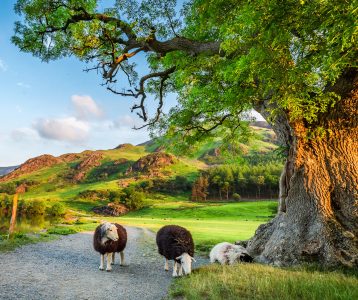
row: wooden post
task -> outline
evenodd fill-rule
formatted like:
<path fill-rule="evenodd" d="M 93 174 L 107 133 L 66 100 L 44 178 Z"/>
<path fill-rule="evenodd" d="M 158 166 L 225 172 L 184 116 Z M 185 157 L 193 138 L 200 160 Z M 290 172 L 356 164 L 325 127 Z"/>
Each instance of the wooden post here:
<path fill-rule="evenodd" d="M 19 194 L 17 192 L 14 196 L 13 201 L 12 213 L 10 222 L 9 233 L 9 238 L 13 233 L 15 228 L 16 222 L 17 213 L 18 199 Z"/>
<path fill-rule="evenodd" d="M 17 211 L 18 201 L 19 195 L 20 193 L 24 193 L 26 190 L 26 186 L 23 184 L 21 184 L 16 190 L 16 192 L 14 196 L 13 201 L 12 213 L 10 223 L 8 239 L 13 234 L 15 227 L 16 223 Z"/>

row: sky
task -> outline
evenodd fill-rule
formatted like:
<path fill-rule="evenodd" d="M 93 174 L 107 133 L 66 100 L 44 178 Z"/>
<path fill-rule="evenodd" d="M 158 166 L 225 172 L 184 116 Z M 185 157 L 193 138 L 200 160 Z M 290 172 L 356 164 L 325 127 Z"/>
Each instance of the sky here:
<path fill-rule="evenodd" d="M 111 149 L 122 143 L 138 144 L 149 140 L 149 133 L 144 129 L 135 131 L 133 127 L 141 124 L 140 119 L 129 110 L 134 103 L 132 99 L 115 95 L 108 91 L 102 85 L 101 76 L 95 72 L 83 72 L 84 68 L 91 67 L 75 58 L 66 58 L 45 63 L 29 54 L 20 52 L 10 41 L 14 28 L 14 22 L 21 19 L 14 12 L 13 7 L 16 0 L 0 0 L 0 167 L 20 164 L 30 158 L 44 154 L 59 155 L 72 152 L 80 152 L 86 150 Z M 171 94 L 166 98 L 164 112 L 175 104 L 175 95 Z M 143 73 L 147 70 L 144 57 L 139 57 L 138 70 Z M 154 108 L 153 99 L 150 105 Z"/>
<path fill-rule="evenodd" d="M 133 104 L 133 100 L 128 98 L 112 94 L 103 87 L 101 77 L 95 72 L 83 72 L 87 65 L 74 58 L 67 58 L 56 61 L 45 63 L 29 54 L 20 52 L 18 48 L 11 43 L 10 39 L 13 34 L 14 22 L 21 18 L 13 12 L 14 0 L 0 0 L 0 166 L 6 166 L 17 165 L 32 157 L 44 154 L 60 155 L 64 153 L 75 152 L 80 152 L 87 149 L 111 149 L 122 143 L 138 144 L 150 139 L 147 130 L 134 130 L 132 126 L 141 124 L 139 118 L 135 114 L 130 112 L 130 108 Z M 167 101 L 168 107 L 175 102 L 175 96 L 171 95 Z M 140 67 L 144 73 L 145 65 L 143 57 Z"/>

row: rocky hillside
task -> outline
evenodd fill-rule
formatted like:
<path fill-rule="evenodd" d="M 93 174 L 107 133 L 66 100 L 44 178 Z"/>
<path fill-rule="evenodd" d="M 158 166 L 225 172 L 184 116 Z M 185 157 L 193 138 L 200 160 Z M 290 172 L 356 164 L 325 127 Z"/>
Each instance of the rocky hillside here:
<path fill-rule="evenodd" d="M 77 191 L 86 190 L 93 188 L 107 189 L 111 190 L 130 185 L 135 182 L 146 180 L 159 180 L 158 182 L 173 181 L 178 176 L 184 178 L 190 182 L 194 181 L 200 171 L 210 167 L 210 165 L 216 165 L 226 163 L 226 159 L 222 154 L 220 140 L 208 143 L 189 155 L 175 156 L 164 151 L 163 145 L 156 141 L 149 141 L 140 145 L 121 144 L 111 150 L 88 151 L 66 154 L 56 157 L 46 154 L 28 160 L 11 172 L 0 178 L 0 194 L 3 186 L 9 184 L 17 186 L 23 182 L 27 184 L 28 190 L 27 194 L 40 195 L 49 197 L 52 192 L 57 196 L 56 191 L 61 190 L 65 191 L 70 188 Z M 269 155 L 276 148 L 275 137 L 271 129 L 267 128 L 260 123 L 253 127 L 255 134 L 249 143 L 239 145 L 240 149 L 236 152 L 245 160 L 258 156 L 263 157 Z M 66 193 L 65 198 L 70 196 Z"/>
<path fill-rule="evenodd" d="M 171 165 L 175 164 L 177 160 L 173 155 L 161 152 L 155 152 L 142 157 L 129 167 L 126 173 L 126 174 L 137 173 L 141 173 L 150 174 L 152 175 L 156 173 L 161 169 Z"/>
<path fill-rule="evenodd" d="M 62 162 L 63 161 L 59 158 L 55 157 L 51 155 L 46 154 L 28 160 L 13 171 L 9 173 L 1 178 L 0 177 L 0 182 L 2 182 L 17 178 L 18 177 L 25 174 L 28 174 L 41 169 L 45 167 L 50 167 L 56 164 L 58 164 Z"/>

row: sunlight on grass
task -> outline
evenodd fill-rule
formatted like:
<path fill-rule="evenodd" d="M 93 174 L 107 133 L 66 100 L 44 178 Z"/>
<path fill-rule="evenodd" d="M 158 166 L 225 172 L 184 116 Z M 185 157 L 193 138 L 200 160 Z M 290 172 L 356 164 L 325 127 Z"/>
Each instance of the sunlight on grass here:
<path fill-rule="evenodd" d="M 345 275 L 339 272 L 322 272 L 309 270 L 302 268 L 296 268 L 284 269 L 256 264 L 243 264 L 234 266 L 224 266 L 214 265 L 202 267 L 196 270 L 188 277 L 181 278 L 175 280 L 171 288 L 170 295 L 170 299 L 218 299 L 232 300 L 241 299 L 263 299 L 261 300 L 292 299 L 358 299 L 358 278 L 353 275 Z"/>

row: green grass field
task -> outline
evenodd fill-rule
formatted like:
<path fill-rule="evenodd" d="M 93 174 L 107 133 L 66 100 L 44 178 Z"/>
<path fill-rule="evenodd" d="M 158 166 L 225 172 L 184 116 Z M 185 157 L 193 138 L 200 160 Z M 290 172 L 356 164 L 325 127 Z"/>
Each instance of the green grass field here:
<path fill-rule="evenodd" d="M 132 212 L 124 216 L 116 218 L 103 218 L 123 224 L 148 228 L 155 231 L 165 225 L 172 224 L 183 226 L 190 230 L 192 234 L 198 250 L 207 251 L 210 247 L 219 242 L 224 241 L 233 242 L 237 240 L 245 240 L 251 237 L 259 225 L 266 222 L 273 217 L 277 209 L 277 205 L 275 201 L 248 202 L 232 203 L 196 203 L 187 201 L 183 196 L 178 198 L 161 196 L 163 197 L 160 199 L 151 200 L 151 205 L 138 211 Z"/>
<path fill-rule="evenodd" d="M 216 264 L 197 269 L 189 276 L 175 280 L 172 285 L 170 291 L 169 299 L 180 299 L 195 300 L 200 299 L 223 300 L 249 299 L 268 300 L 303 300 L 323 300 L 334 299 L 349 300 L 358 299 L 358 273 L 351 272 L 346 274 L 341 271 L 320 271 L 310 268 L 301 267 L 293 268 L 277 268 L 269 266 L 256 264 L 242 264 L 234 266 L 221 266 Z"/>

